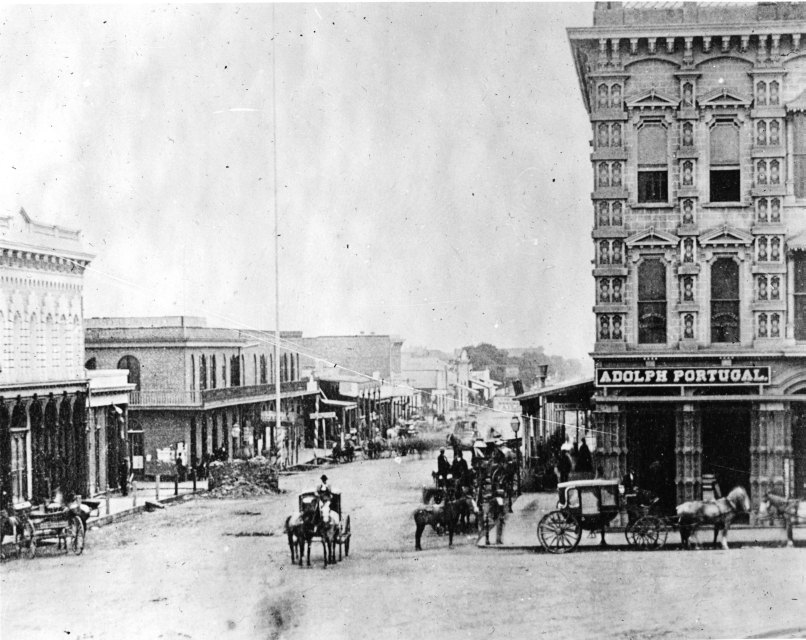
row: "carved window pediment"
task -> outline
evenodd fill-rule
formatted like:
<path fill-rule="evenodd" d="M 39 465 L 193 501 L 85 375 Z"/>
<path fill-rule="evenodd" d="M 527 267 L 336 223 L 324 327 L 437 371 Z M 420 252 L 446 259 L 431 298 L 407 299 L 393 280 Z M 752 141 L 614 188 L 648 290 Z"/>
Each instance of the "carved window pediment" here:
<path fill-rule="evenodd" d="M 752 244 L 753 240 L 752 235 L 739 230 L 725 226 L 705 233 L 700 238 L 700 243 L 704 246 L 748 246 Z"/>
<path fill-rule="evenodd" d="M 628 109 L 677 109 L 680 102 L 680 100 L 666 94 L 655 89 L 650 89 L 634 96 L 626 100 L 625 102 Z"/>
<path fill-rule="evenodd" d="M 711 108 L 738 107 L 749 107 L 752 101 L 750 97 L 744 95 L 726 88 L 722 88 L 711 92 L 702 98 L 699 102 L 700 107 L 704 108 L 713 107 Z"/>
<path fill-rule="evenodd" d="M 673 234 L 652 228 L 635 233 L 626 239 L 625 244 L 631 248 L 672 248 L 679 246 L 679 238 Z"/>

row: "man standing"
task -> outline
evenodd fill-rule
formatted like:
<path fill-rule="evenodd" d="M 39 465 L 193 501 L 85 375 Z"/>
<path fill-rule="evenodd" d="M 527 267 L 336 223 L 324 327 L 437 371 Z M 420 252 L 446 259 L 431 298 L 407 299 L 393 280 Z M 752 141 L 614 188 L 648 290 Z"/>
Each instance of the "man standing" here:
<path fill-rule="evenodd" d="M 438 464 L 437 474 L 438 478 L 438 482 L 443 486 L 448 474 L 451 472 L 451 466 L 446 457 L 445 452 L 445 448 L 441 448 L 440 453 L 437 460 Z"/>
<path fill-rule="evenodd" d="M 465 485 L 468 471 L 468 465 L 464 458 L 461 450 L 459 450 L 454 452 L 454 460 L 450 470 L 457 488 Z"/>

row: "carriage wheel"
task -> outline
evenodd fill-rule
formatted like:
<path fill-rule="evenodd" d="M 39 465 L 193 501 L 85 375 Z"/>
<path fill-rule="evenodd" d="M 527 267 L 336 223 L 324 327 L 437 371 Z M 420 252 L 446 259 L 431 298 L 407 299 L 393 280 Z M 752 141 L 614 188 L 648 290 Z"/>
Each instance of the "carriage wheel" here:
<path fill-rule="evenodd" d="M 544 516 L 540 521 L 537 527 L 537 536 L 544 549 L 551 553 L 564 553 L 572 551 L 579 543 L 581 539 L 581 525 L 573 514 L 562 511 L 552 511 Z"/>
<path fill-rule="evenodd" d="M 345 557 L 349 556 L 350 545 L 351 535 L 351 527 L 350 516 L 348 515 L 346 519 L 344 536 L 345 540 L 344 545 Z"/>
<path fill-rule="evenodd" d="M 83 552 L 85 540 L 85 533 L 83 524 L 79 518 L 77 517 L 72 519 L 70 531 L 70 548 L 75 555 L 79 555 Z"/>
<path fill-rule="evenodd" d="M 23 551 L 28 559 L 33 559 L 36 554 L 36 543 L 35 530 L 33 525 L 29 520 L 22 524 L 22 531 L 17 530 L 15 534 L 15 542 L 18 554 Z"/>
<path fill-rule="evenodd" d="M 660 518 L 653 516 L 643 516 L 626 528 L 625 532 L 625 536 L 630 546 L 643 550 L 648 550 L 661 548 L 665 544 L 668 532 L 664 523 Z"/>

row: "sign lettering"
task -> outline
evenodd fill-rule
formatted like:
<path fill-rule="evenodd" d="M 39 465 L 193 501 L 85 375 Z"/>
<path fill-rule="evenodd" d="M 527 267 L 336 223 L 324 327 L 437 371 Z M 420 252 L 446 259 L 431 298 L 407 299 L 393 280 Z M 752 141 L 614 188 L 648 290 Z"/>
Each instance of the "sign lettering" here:
<path fill-rule="evenodd" d="M 673 386 L 711 386 L 734 385 L 765 385 L 770 383 L 770 366 L 759 366 L 756 367 L 680 367 L 596 369 L 595 384 L 600 387 Z"/>

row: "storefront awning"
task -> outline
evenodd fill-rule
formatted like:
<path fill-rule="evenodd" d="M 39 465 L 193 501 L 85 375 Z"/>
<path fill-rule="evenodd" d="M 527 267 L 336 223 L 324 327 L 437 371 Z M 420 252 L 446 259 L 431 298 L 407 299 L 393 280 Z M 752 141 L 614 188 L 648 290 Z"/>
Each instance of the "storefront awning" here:
<path fill-rule="evenodd" d="M 354 408 L 358 405 L 356 403 L 347 401 L 335 400 L 328 399 L 323 397 L 320 400 L 321 403 L 332 406 L 336 406 L 346 408 Z"/>

